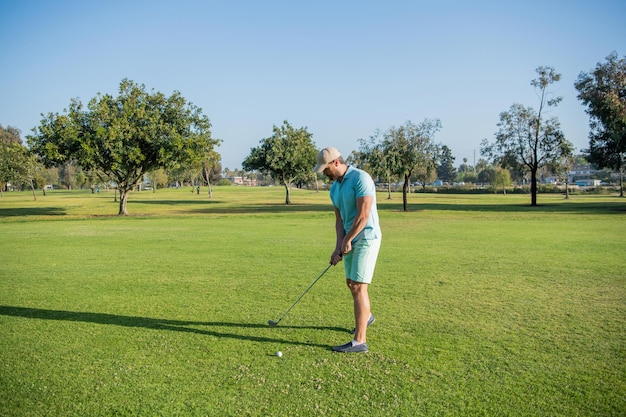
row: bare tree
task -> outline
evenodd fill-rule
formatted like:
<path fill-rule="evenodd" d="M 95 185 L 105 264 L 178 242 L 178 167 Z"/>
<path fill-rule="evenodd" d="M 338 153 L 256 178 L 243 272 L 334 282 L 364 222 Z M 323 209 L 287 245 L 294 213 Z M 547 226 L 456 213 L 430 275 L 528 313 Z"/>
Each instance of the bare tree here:
<path fill-rule="evenodd" d="M 531 85 L 536 89 L 539 100 L 539 110 L 537 111 L 530 107 L 526 107 L 520 104 L 513 104 L 509 110 L 500 114 L 499 130 L 495 134 L 495 142 L 490 144 L 485 138 L 481 145 L 481 153 L 494 160 L 497 164 L 502 166 L 505 159 L 513 157 L 530 172 L 531 206 L 537 206 L 537 185 L 539 169 L 562 156 L 562 150 L 572 146 L 561 131 L 559 120 L 555 117 L 547 118 L 548 108 L 556 107 L 562 98 L 553 96 L 548 87 L 552 84 L 559 81 L 561 76 L 552 67 L 538 67 L 536 71 L 539 77 L 531 81 Z"/>

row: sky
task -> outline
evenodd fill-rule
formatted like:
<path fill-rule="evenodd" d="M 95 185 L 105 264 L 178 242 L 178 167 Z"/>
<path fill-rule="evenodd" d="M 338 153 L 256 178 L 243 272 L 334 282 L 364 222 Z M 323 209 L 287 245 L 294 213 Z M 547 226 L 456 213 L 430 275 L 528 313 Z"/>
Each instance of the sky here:
<path fill-rule="evenodd" d="M 99 93 L 117 96 L 121 80 L 126 78 L 167 95 L 177 91 L 187 100 L 202 109 L 212 122 L 212 136 L 223 141 L 219 149 L 223 168 L 239 169 L 243 160 L 286 119 L 294 128 L 306 127 L 317 148 L 335 146 L 346 156 L 359 148 L 359 140 L 408 122 L 419 123 L 426 119 L 440 119 L 442 128 L 433 139 L 451 149 L 458 167 L 465 157 L 471 166 L 480 159 L 480 144 L 483 138 L 493 142 L 500 114 L 516 103 L 539 109 L 539 98 L 531 83 L 539 66 L 551 66 L 563 77 L 549 89 L 564 100 L 548 114 L 559 119 L 563 132 L 579 151 L 588 147 L 588 117 L 573 85 L 581 72 L 590 72 L 614 50 L 621 57 L 626 56 L 626 2 L 622 0 L 432 1 L 368 1 L 191 0 L 25 1 L 0 0 L 0 124 L 21 129 L 23 140 L 40 122 L 42 114 L 63 113 L 74 97 L 86 103 Z"/>

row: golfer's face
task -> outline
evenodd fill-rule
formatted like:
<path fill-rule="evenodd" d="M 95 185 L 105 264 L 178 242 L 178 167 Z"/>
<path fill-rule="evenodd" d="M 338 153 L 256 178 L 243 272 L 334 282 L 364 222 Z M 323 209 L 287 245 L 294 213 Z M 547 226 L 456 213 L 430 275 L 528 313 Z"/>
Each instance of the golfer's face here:
<path fill-rule="evenodd" d="M 323 174 L 332 180 L 336 179 L 336 174 L 335 172 L 336 170 L 334 162 L 336 161 L 331 161 L 331 162 L 327 164 L 326 168 L 323 170 Z"/>

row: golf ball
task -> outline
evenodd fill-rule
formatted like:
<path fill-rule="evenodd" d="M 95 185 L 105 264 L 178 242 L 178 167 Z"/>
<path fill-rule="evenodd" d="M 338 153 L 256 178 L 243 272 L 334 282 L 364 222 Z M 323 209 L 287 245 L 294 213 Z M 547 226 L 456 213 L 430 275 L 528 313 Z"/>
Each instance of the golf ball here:
<path fill-rule="evenodd" d="M 276 354 L 276 356 L 280 358 L 281 356 L 282 358 L 282 354 L 283 355 L 281 351 L 278 351 Z"/>

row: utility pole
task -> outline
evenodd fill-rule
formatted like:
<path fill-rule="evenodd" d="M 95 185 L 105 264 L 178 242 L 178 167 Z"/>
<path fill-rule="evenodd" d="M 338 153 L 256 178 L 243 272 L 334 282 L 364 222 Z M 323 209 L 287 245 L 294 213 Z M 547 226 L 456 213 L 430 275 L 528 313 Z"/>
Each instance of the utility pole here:
<path fill-rule="evenodd" d="M 476 174 L 476 151 L 474 148 L 473 155 L 473 166 L 474 174 Z"/>

